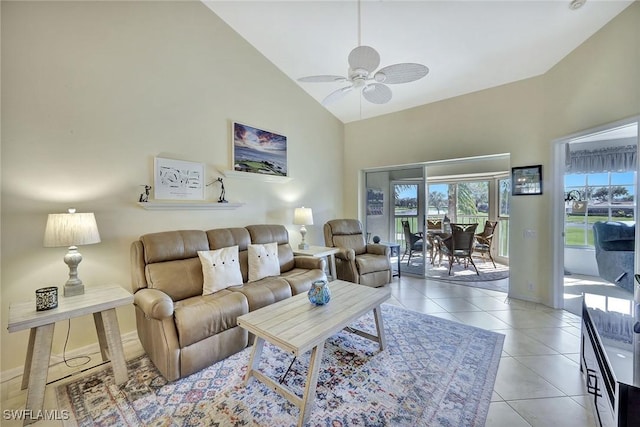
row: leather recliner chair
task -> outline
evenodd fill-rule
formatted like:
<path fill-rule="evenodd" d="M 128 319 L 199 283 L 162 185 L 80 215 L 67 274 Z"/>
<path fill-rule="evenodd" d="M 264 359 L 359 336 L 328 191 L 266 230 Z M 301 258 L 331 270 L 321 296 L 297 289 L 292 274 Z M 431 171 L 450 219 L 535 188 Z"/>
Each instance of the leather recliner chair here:
<path fill-rule="evenodd" d="M 392 270 L 390 262 L 390 248 L 382 244 L 367 244 L 364 236 L 362 224 L 359 220 L 351 219 L 334 219 L 324 224 L 325 246 L 338 248 L 341 250 L 335 255 L 336 261 L 336 273 L 339 279 L 372 287 L 378 287 L 390 283 L 392 278 Z"/>

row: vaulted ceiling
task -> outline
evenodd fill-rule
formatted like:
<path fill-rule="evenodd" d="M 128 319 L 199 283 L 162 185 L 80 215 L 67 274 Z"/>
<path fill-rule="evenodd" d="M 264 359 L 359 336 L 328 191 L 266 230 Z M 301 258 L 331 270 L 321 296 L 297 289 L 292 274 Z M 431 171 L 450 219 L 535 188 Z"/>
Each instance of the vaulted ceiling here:
<path fill-rule="evenodd" d="M 388 0 L 338 1 L 299 0 L 295 1 L 202 1 L 276 66 L 320 103 L 331 92 L 348 85 L 344 82 L 318 83 L 297 82 L 300 77 L 323 74 L 348 76 L 348 53 L 359 44 L 375 47 L 381 58 L 380 67 L 403 62 L 425 64 L 429 69 L 429 74 L 420 80 L 409 83 L 389 85 L 394 95 L 390 102 L 380 105 L 370 103 L 354 90 L 338 101 L 324 107 L 345 123 L 406 109 L 540 75 L 546 72 L 628 6 L 633 1 L 603 0 L 588 0 L 578 9 L 571 8 L 569 0 L 536 1 L 530 0 L 475 1 Z"/>

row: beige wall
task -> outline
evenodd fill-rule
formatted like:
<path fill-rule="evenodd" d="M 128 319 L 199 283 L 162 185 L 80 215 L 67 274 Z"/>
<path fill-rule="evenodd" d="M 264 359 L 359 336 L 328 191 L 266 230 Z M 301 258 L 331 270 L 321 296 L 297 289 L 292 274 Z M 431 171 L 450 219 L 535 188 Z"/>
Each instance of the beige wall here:
<path fill-rule="evenodd" d="M 82 212 L 95 212 L 103 242 L 81 248 L 84 258 L 78 272 L 87 286 L 116 282 L 129 289 L 129 244 L 142 233 L 183 228 L 204 229 L 260 223 L 280 223 L 288 228 L 294 245 L 300 240 L 297 226 L 292 225 L 293 208 L 301 205 L 312 207 L 316 225 L 308 227 L 308 242 L 319 244 L 323 241 L 321 224 L 343 213 L 341 176 L 327 172 L 342 169 L 343 125 L 265 59 L 200 2 L 2 2 L 2 136 L 1 371 L 23 365 L 29 332 L 8 333 L 6 329 L 9 302 L 34 299 L 34 290 L 45 285 L 63 285 L 69 271 L 62 260 L 67 249 L 41 247 L 47 213 L 63 212 L 72 205 Z M 135 205 L 143 184 L 152 183 L 153 158 L 159 155 L 206 163 L 208 178 L 217 178 L 216 167 L 230 168 L 230 119 L 283 133 L 288 137 L 289 173 L 293 179 L 287 183 L 272 183 L 256 180 L 225 178 L 227 200 L 246 204 L 234 211 L 147 211 Z M 69 350 L 97 342 L 91 316 L 72 321 Z M 119 310 L 121 332 L 135 331 L 133 308 Z M 62 353 L 66 324 L 57 324 L 53 352 Z M 207 191 L 208 199 L 217 199 L 218 187 Z"/>
<path fill-rule="evenodd" d="M 551 152 L 552 140 L 581 130 L 640 114 L 640 4 L 636 2 L 544 75 L 514 83 L 377 118 L 346 124 L 345 129 L 345 183 L 344 202 L 347 215 L 358 215 L 359 171 L 365 168 L 503 153 L 510 153 L 512 166 L 543 164 L 544 185 L 548 188 L 552 181 Z M 543 196 L 515 197 L 512 201 L 510 240 L 511 296 L 552 304 L 552 269 L 551 202 L 548 190 Z M 524 239 L 524 230 L 536 230 L 535 239 Z"/>
<path fill-rule="evenodd" d="M 35 288 L 66 281 L 67 268 L 62 262 L 65 249 L 41 248 L 47 213 L 64 211 L 70 206 L 95 212 L 103 243 L 81 248 L 84 258 L 79 272 L 87 285 L 114 282 L 129 287 L 129 243 L 142 233 L 179 228 L 208 228 L 266 222 L 282 223 L 288 227 L 295 243 L 299 238 L 291 219 L 294 206 L 312 206 L 316 225 L 309 227 L 308 241 L 321 243 L 321 224 L 337 215 L 357 216 L 359 171 L 364 168 L 509 152 L 513 166 L 543 163 L 547 187 L 550 182 L 551 140 L 584 129 L 640 113 L 639 85 L 640 65 L 639 32 L 640 6 L 637 2 L 543 76 L 382 117 L 343 126 L 199 2 L 91 2 L 2 2 L 2 176 L 1 249 L 2 371 L 22 365 L 28 333 L 6 333 L 8 303 L 32 298 Z M 283 133 L 289 137 L 289 166 L 293 181 L 283 184 L 225 178 L 228 200 L 247 203 L 236 211 L 195 211 L 151 212 L 135 206 L 142 185 L 151 181 L 153 156 L 163 155 L 206 163 L 211 177 L 218 176 L 214 168 L 229 166 L 229 120 L 236 120 Z M 550 303 L 551 265 L 550 198 L 546 195 L 513 199 L 511 250 L 512 290 L 514 296 Z M 89 316 L 73 322 L 69 349 L 96 342 Z M 133 309 L 119 310 L 122 332 L 134 331 Z M 58 324 L 53 351 L 61 354 L 66 326 Z M 537 239 L 523 240 L 524 229 L 537 229 Z M 525 286 L 529 281 L 536 286 L 532 293 Z M 215 200 L 217 190 L 206 195 Z M 343 170 L 343 175 L 327 172 Z"/>

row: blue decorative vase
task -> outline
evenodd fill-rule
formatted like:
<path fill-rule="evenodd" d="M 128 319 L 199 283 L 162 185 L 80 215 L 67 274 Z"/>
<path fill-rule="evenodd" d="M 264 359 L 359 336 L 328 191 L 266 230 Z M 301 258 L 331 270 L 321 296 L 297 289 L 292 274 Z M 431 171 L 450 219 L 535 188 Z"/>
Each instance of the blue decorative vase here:
<path fill-rule="evenodd" d="M 311 303 L 318 306 L 326 304 L 329 302 L 331 296 L 327 281 L 323 280 L 313 281 L 308 293 L 308 297 Z"/>

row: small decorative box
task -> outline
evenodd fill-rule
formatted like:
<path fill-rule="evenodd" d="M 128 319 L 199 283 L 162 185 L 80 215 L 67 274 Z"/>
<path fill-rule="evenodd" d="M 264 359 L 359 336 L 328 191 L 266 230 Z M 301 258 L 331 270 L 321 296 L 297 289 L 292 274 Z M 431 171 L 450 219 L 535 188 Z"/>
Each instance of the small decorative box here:
<path fill-rule="evenodd" d="M 43 311 L 56 308 L 58 305 L 58 288 L 54 286 L 42 288 L 35 290 L 36 296 L 36 311 Z"/>

